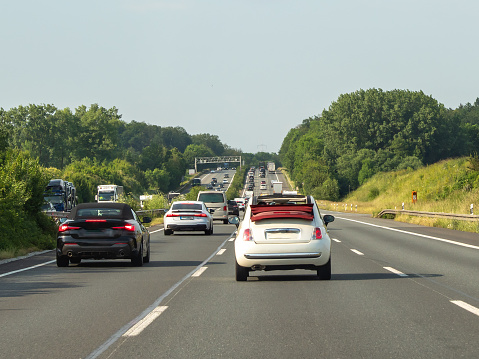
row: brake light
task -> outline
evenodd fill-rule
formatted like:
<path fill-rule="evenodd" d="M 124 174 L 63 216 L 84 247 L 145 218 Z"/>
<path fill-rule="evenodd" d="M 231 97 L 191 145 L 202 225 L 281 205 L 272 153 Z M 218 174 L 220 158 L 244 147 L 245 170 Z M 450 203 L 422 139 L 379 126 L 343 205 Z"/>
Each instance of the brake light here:
<path fill-rule="evenodd" d="M 63 232 L 71 230 L 76 230 L 81 228 L 79 227 L 70 226 L 67 224 L 62 224 L 59 228 L 59 232 Z"/>
<path fill-rule="evenodd" d="M 322 233 L 320 228 L 318 227 L 316 227 L 313 232 L 312 239 L 322 239 Z"/>
<path fill-rule="evenodd" d="M 125 224 L 124 226 L 118 227 L 112 227 L 112 229 L 123 229 L 127 231 L 133 231 L 131 232 L 135 231 L 135 226 L 131 224 Z"/>
<path fill-rule="evenodd" d="M 178 214 L 170 213 L 165 216 L 167 217 L 177 217 L 181 215 Z"/>
<path fill-rule="evenodd" d="M 104 219 L 89 219 L 85 220 L 85 222 L 106 222 L 106 220 Z"/>
<path fill-rule="evenodd" d="M 244 230 L 243 235 L 243 240 L 246 241 L 252 241 L 253 239 L 253 237 L 252 230 L 248 228 Z"/>
<path fill-rule="evenodd" d="M 196 214 L 193 216 L 198 217 L 206 217 L 208 216 L 204 213 L 199 213 L 201 214 Z"/>
<path fill-rule="evenodd" d="M 227 206 L 224 206 L 223 210 L 226 211 L 227 211 Z"/>

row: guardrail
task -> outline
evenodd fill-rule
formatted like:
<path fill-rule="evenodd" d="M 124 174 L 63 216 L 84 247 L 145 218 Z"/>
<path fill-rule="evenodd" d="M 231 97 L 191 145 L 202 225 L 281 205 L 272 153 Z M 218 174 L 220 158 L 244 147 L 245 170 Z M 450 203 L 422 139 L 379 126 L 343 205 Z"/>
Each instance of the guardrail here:
<path fill-rule="evenodd" d="M 385 209 L 378 213 L 377 217 L 381 218 L 383 216 L 387 214 L 392 215 L 404 214 L 405 215 L 417 216 L 428 217 L 443 218 L 472 221 L 479 221 L 479 215 L 463 214 L 444 213 L 436 212 L 413 211 L 409 210 L 403 210 Z"/>
<path fill-rule="evenodd" d="M 151 214 L 149 215 L 165 213 L 169 210 L 167 209 L 154 209 L 150 210 L 142 210 L 136 211 L 137 214 L 141 216 Z M 57 218 L 67 218 L 70 212 L 52 211 L 46 211 L 45 214 L 52 217 Z"/>

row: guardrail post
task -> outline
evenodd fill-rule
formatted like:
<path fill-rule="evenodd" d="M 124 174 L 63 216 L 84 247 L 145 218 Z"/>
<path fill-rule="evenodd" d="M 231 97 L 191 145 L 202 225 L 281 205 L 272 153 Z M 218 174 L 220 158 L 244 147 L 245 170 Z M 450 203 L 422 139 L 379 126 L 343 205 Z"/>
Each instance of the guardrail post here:
<path fill-rule="evenodd" d="M 473 215 L 473 209 L 474 205 L 472 203 L 470 206 L 470 214 Z"/>
<path fill-rule="evenodd" d="M 404 210 L 404 202 L 402 202 L 402 210 Z"/>

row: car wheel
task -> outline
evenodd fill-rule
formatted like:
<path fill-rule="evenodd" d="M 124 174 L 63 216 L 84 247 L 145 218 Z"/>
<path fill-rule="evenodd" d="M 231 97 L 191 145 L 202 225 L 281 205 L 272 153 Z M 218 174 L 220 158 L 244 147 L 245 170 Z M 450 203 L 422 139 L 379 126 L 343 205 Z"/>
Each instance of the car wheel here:
<path fill-rule="evenodd" d="M 80 264 L 81 262 L 81 258 L 71 258 L 69 259 L 70 263 L 75 264 Z"/>
<path fill-rule="evenodd" d="M 330 280 L 331 278 L 331 256 L 328 261 L 325 265 L 318 267 L 317 272 L 317 276 L 318 276 L 320 280 Z"/>
<path fill-rule="evenodd" d="M 149 263 L 150 261 L 150 242 L 148 239 L 147 253 L 145 257 L 143 259 L 143 263 Z"/>
<path fill-rule="evenodd" d="M 241 266 L 235 261 L 236 266 L 235 267 L 236 281 L 247 281 L 247 279 L 249 275 L 249 269 Z"/>
<path fill-rule="evenodd" d="M 172 234 L 172 230 L 166 229 L 164 229 L 164 235 L 171 235 Z"/>
<path fill-rule="evenodd" d="M 66 256 L 60 256 L 57 254 L 56 258 L 57 266 L 60 267 L 67 267 L 69 264 L 69 258 Z"/>
<path fill-rule="evenodd" d="M 131 258 L 131 262 L 133 266 L 139 267 L 143 265 L 143 245 L 141 244 L 140 248 L 135 256 Z"/>

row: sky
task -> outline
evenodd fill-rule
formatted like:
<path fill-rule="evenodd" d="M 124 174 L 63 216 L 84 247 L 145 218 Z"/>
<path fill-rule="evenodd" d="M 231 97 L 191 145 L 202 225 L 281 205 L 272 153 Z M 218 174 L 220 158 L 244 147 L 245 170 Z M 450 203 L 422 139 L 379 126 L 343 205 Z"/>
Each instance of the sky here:
<path fill-rule="evenodd" d="M 244 152 L 278 152 L 287 133 L 308 118 L 321 115 L 342 94 L 369 89 L 422 91 L 450 109 L 474 101 L 479 97 L 479 0 L 140 0 L 14 0 L 0 0 L 0 108 L 7 109 L 30 104 L 51 104 L 61 109 L 97 104 L 106 108 L 116 107 L 125 122 L 135 121 L 163 126 L 181 126 L 190 134 L 208 133 L 217 136 L 226 145 Z"/>

